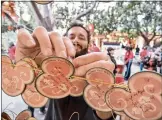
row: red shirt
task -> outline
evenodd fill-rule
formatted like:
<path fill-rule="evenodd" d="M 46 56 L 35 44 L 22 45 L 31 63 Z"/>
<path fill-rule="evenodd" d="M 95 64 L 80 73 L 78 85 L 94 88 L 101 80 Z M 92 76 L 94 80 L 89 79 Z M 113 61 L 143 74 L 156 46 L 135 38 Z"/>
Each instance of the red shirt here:
<path fill-rule="evenodd" d="M 16 46 L 12 46 L 12 47 L 8 49 L 8 54 L 11 60 L 15 60 L 15 54 Z"/>
<path fill-rule="evenodd" d="M 125 60 L 124 58 L 125 62 L 126 64 L 129 60 L 133 59 L 134 56 L 132 51 L 127 51 L 125 54 Z"/>
<path fill-rule="evenodd" d="M 100 52 L 100 49 L 96 46 L 94 46 L 93 49 L 94 52 Z"/>
<path fill-rule="evenodd" d="M 147 56 L 147 50 L 143 50 L 140 54 L 141 60 L 145 59 L 143 58 Z"/>
<path fill-rule="evenodd" d="M 96 46 L 92 46 L 94 47 L 90 47 L 88 51 L 90 52 L 88 53 L 93 52 L 100 52 L 100 49 Z"/>

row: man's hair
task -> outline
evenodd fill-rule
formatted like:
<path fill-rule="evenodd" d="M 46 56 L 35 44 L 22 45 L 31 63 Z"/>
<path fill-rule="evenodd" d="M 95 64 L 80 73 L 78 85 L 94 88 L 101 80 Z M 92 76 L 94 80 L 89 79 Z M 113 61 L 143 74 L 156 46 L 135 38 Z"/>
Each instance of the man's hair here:
<path fill-rule="evenodd" d="M 84 24 L 79 21 L 73 21 L 70 25 L 66 31 L 67 32 L 63 35 L 66 36 L 68 35 L 68 32 L 71 28 L 76 27 L 80 27 L 84 29 L 87 33 L 87 37 L 88 43 L 89 45 L 90 39 L 90 32 L 86 29 L 87 28 L 82 25 Z"/>
<path fill-rule="evenodd" d="M 9 48 L 12 48 L 10 47 L 15 46 L 13 42 L 12 42 L 10 43 L 9 44 Z"/>
<path fill-rule="evenodd" d="M 146 46 L 142 48 L 145 50 L 148 48 Z"/>
<path fill-rule="evenodd" d="M 129 51 L 133 50 L 132 49 L 132 47 L 130 46 L 126 46 L 126 50 Z"/>
<path fill-rule="evenodd" d="M 107 50 L 107 52 L 109 52 L 115 49 L 111 47 L 108 47 Z"/>

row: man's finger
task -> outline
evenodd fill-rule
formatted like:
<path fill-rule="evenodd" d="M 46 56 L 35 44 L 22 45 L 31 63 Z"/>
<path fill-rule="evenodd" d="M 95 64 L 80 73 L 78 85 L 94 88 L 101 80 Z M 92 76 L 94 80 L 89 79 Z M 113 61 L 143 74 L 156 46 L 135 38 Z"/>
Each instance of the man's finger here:
<path fill-rule="evenodd" d="M 70 39 L 69 39 L 65 37 L 63 37 L 63 41 L 66 47 L 67 55 L 71 57 L 74 57 L 76 53 L 76 52 L 75 48 Z"/>
<path fill-rule="evenodd" d="M 66 48 L 62 39 L 62 37 L 59 33 L 55 32 L 50 32 L 49 35 L 50 38 L 54 48 L 56 55 L 56 56 L 61 57 L 67 58 L 67 55 Z"/>
<path fill-rule="evenodd" d="M 15 58 L 16 62 L 25 57 L 26 57 L 21 51 L 20 53 L 21 48 L 19 47 L 17 47 L 15 53 Z"/>
<path fill-rule="evenodd" d="M 110 61 L 112 60 L 109 61 L 102 60 L 98 61 L 85 65 L 79 67 L 75 69 L 75 75 L 78 76 L 84 76 L 88 70 L 90 70 L 92 68 L 97 67 L 101 67 L 106 69 L 112 72 L 113 72 L 114 68 L 115 70 L 115 65 Z"/>
<path fill-rule="evenodd" d="M 38 27 L 34 30 L 33 35 L 34 38 L 37 39 L 38 42 L 40 46 L 41 50 L 41 52 L 44 54 L 42 55 L 48 56 L 52 55 L 52 47 L 50 39 L 48 35 L 48 34 L 47 30 L 43 27 L 39 26 L 41 27 Z"/>
<path fill-rule="evenodd" d="M 35 46 L 36 45 L 35 41 L 32 36 L 26 29 L 23 28 L 18 30 L 17 39 L 18 39 L 17 43 L 18 47 L 25 48 L 31 48 Z"/>
<path fill-rule="evenodd" d="M 103 60 L 109 60 L 110 59 L 108 55 L 106 53 L 100 52 L 95 52 L 91 53 L 84 55 L 78 57 L 73 60 L 73 63 L 75 67 L 77 67 L 89 64 L 90 63 L 92 63 L 96 61 Z"/>

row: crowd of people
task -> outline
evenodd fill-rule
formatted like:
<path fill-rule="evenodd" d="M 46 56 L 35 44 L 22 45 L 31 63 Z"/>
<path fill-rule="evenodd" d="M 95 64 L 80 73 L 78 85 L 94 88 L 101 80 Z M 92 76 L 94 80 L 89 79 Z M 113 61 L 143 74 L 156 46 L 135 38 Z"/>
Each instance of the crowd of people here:
<path fill-rule="evenodd" d="M 131 68 L 133 61 L 133 60 L 135 56 L 139 56 L 140 58 L 139 71 L 143 71 L 143 69 L 157 72 L 158 73 L 162 74 L 162 46 L 160 47 L 154 48 L 150 48 L 145 46 L 140 50 L 139 46 L 137 44 L 137 47 L 135 49 L 135 54 L 133 53 L 133 49 L 130 45 L 126 45 L 128 46 L 121 47 L 126 50 L 124 58 L 124 64 L 126 68 L 124 76 L 124 80 L 128 80 L 131 74 Z M 115 59 L 114 54 L 115 49 L 112 47 L 108 47 L 107 50 L 107 54 L 110 56 L 111 60 L 115 65 L 114 75 L 116 73 L 117 65 L 117 63 Z M 92 48 L 92 46 L 88 49 L 91 50 Z M 96 51 L 89 51 L 92 52 L 98 52 Z M 92 45 L 94 46 L 96 47 L 96 45 Z"/>
<path fill-rule="evenodd" d="M 142 51 L 140 53 L 140 59 L 141 57 L 140 66 L 140 71 L 144 70 L 143 69 L 143 68 L 157 72 L 162 74 L 162 47 L 161 47 L 154 49 L 153 48 L 149 49 L 147 47 L 143 47 Z"/>

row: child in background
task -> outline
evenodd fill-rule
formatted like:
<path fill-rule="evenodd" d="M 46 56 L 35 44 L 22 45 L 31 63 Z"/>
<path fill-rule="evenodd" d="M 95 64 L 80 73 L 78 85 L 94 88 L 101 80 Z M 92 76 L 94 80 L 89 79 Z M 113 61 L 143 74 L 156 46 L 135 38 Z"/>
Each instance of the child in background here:
<path fill-rule="evenodd" d="M 125 62 L 126 67 L 126 71 L 124 77 L 125 80 L 128 80 L 131 74 L 131 69 L 132 63 L 134 56 L 132 51 L 132 47 L 126 47 L 126 51 L 124 60 Z"/>
<path fill-rule="evenodd" d="M 9 58 L 14 62 L 15 62 L 15 52 L 16 48 L 14 44 L 15 43 L 10 43 L 8 51 Z"/>

